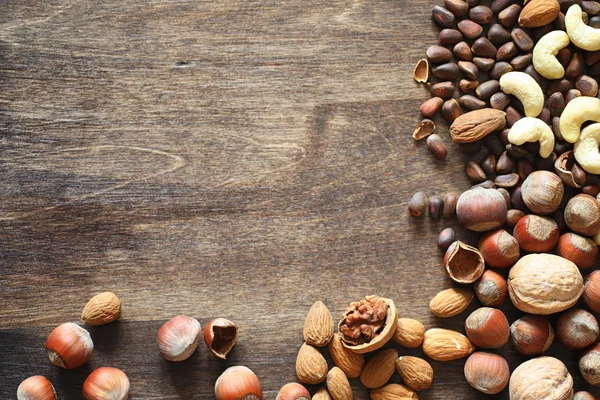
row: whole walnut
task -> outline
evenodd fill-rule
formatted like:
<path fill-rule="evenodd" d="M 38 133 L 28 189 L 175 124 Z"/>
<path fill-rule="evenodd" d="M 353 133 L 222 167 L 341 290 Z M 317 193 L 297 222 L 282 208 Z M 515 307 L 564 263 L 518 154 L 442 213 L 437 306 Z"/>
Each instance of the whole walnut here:
<path fill-rule="evenodd" d="M 523 257 L 511 268 L 508 278 L 508 289 L 511 300 L 516 307 L 522 311 L 533 314 L 544 315 L 556 313 L 569 308 L 575 304 L 583 293 L 584 287 L 583 277 L 574 263 L 564 258 L 555 255 L 541 253 L 543 254 L 530 254 Z"/>
<path fill-rule="evenodd" d="M 542 356 L 530 360 L 523 363 L 514 370 L 510 378 L 509 385 L 509 392 L 510 400 L 528 400 L 533 399 L 556 400 L 569 400 L 573 398 L 573 380 L 566 367 L 561 361 L 552 357 Z"/>

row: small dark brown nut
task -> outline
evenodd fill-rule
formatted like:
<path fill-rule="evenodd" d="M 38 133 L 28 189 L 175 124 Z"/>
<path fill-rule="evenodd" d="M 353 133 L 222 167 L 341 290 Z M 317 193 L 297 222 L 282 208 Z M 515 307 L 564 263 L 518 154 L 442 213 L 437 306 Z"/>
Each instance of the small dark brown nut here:
<path fill-rule="evenodd" d="M 596 386 L 600 386 L 600 343 L 596 343 L 595 345 L 586 350 L 580 358 L 578 362 L 578 366 L 581 373 L 585 381 L 592 385 Z"/>
<path fill-rule="evenodd" d="M 592 236 L 596 234 L 600 231 L 600 205 L 596 198 L 585 194 L 578 194 L 569 200 L 565 208 L 564 216 L 567 226 L 574 232 L 587 236 Z"/>
<path fill-rule="evenodd" d="M 508 106 L 510 102 L 510 98 L 504 93 L 502 92 L 498 92 L 493 94 L 490 98 L 490 103 L 491 107 L 499 110 L 503 110 Z"/>
<path fill-rule="evenodd" d="M 528 175 L 522 184 L 521 191 L 523 200 L 528 209 L 537 214 L 545 215 L 549 215 L 555 212 L 561 204 L 564 193 L 564 185 L 562 179 L 557 175 L 548 171 L 536 171 Z"/>
<path fill-rule="evenodd" d="M 485 37 L 480 37 L 476 39 L 471 48 L 472 52 L 476 55 L 481 57 L 490 58 L 495 58 L 497 51 L 496 47 L 494 45 L 491 41 Z"/>
<path fill-rule="evenodd" d="M 493 0 L 491 6 L 491 8 L 494 14 L 497 14 L 512 4 L 515 3 L 515 0 Z"/>
<path fill-rule="evenodd" d="M 543 89 L 546 87 L 544 78 L 540 75 L 537 72 L 533 66 L 534 65 L 530 65 L 525 68 L 524 72 L 533 77 L 536 81 L 542 88 Z"/>
<path fill-rule="evenodd" d="M 473 160 L 468 160 L 465 166 L 465 172 L 470 181 L 474 183 L 479 183 L 484 181 L 488 178 L 485 173 L 481 167 Z"/>
<path fill-rule="evenodd" d="M 486 108 L 487 104 L 482 100 L 474 96 L 470 95 L 466 94 L 468 95 L 464 95 L 459 98 L 459 104 L 465 108 L 472 111 L 473 110 L 478 110 Z"/>
<path fill-rule="evenodd" d="M 560 79 L 556 80 L 552 80 L 548 86 L 547 92 L 550 96 L 553 93 L 559 92 L 564 94 L 566 92 L 572 88 L 572 85 L 570 81 L 566 79 Z"/>
<path fill-rule="evenodd" d="M 459 90 L 463 93 L 467 94 L 473 92 L 475 89 L 479 84 L 478 80 L 473 80 L 461 79 L 459 83 Z"/>
<path fill-rule="evenodd" d="M 472 343 L 479 347 L 498 349 L 505 345 L 509 339 L 509 324 L 507 319 L 503 312 L 497 309 L 488 307 L 482 307 L 470 314 L 465 321 L 465 330 L 468 337 Z"/>
<path fill-rule="evenodd" d="M 534 41 L 523 29 L 519 28 L 515 28 L 511 31 L 510 35 L 512 39 L 518 48 L 523 51 L 529 51 L 533 49 L 534 45 Z"/>
<path fill-rule="evenodd" d="M 499 61 L 504 61 L 513 59 L 518 54 L 518 50 L 515 44 L 511 41 L 504 44 L 498 48 L 496 56 L 496 60 Z"/>
<path fill-rule="evenodd" d="M 598 84 L 597 80 L 589 76 L 585 75 L 580 75 L 576 80 L 575 84 L 575 88 L 579 90 L 583 96 L 595 97 L 598 93 Z"/>
<path fill-rule="evenodd" d="M 559 50 L 556 56 L 557 59 L 561 64 L 564 68 L 566 68 L 571 59 L 572 55 L 572 51 L 568 48 L 564 48 L 560 50 Z"/>
<path fill-rule="evenodd" d="M 463 40 L 463 35 L 459 30 L 455 29 L 449 29 L 447 28 L 440 31 L 438 40 L 440 45 L 453 45 Z"/>
<path fill-rule="evenodd" d="M 581 6 L 582 10 L 589 15 L 595 16 L 596 15 L 600 13 L 600 3 L 597 1 L 593 1 L 583 0 Z"/>
<path fill-rule="evenodd" d="M 525 315 L 514 322 L 510 327 L 511 340 L 516 349 L 522 354 L 527 355 L 538 355 L 543 353 L 552 345 L 555 335 L 554 331 L 546 317 L 535 315 Z"/>
<path fill-rule="evenodd" d="M 447 154 L 447 150 L 440 136 L 436 134 L 432 134 L 427 137 L 426 142 L 427 146 L 431 153 L 437 157 L 437 158 L 442 160 L 446 158 Z"/>
<path fill-rule="evenodd" d="M 586 52 L 585 57 L 584 57 L 586 65 L 590 66 L 597 63 L 600 59 L 600 50 L 596 50 L 598 51 L 590 51 Z M 593 17 L 596 18 L 600 21 L 600 17 Z"/>
<path fill-rule="evenodd" d="M 581 97 L 581 93 L 579 90 L 575 89 L 569 89 L 565 94 L 565 103 L 567 104 L 572 100 L 575 98 Z"/>
<path fill-rule="evenodd" d="M 456 79 L 459 75 L 460 71 L 456 63 L 450 62 L 451 63 L 446 63 L 435 67 L 431 70 L 434 76 L 435 76 L 441 80 L 452 80 Z"/>
<path fill-rule="evenodd" d="M 464 77 L 470 80 L 476 80 L 478 75 L 479 71 L 476 65 L 473 63 L 469 61 L 459 61 L 458 63 L 458 67 L 460 71 Z"/>
<path fill-rule="evenodd" d="M 510 60 L 510 65 L 512 66 L 513 70 L 521 71 L 523 70 L 532 63 L 532 53 L 527 53 L 529 54 L 519 55 Z"/>
<path fill-rule="evenodd" d="M 443 199 L 439 196 L 433 196 L 429 198 L 429 214 L 432 219 L 438 221 L 436 220 L 442 219 L 441 218 L 443 211 L 444 206 Z"/>
<path fill-rule="evenodd" d="M 551 115 L 554 117 L 560 117 L 565 107 L 565 102 L 563 94 L 559 92 L 555 92 L 550 95 L 547 100 L 546 105 L 550 111 Z"/>
<path fill-rule="evenodd" d="M 448 10 L 452 12 L 456 17 L 461 17 L 467 14 L 469 7 L 468 3 L 467 3 L 463 0 L 444 0 L 445 6 Z"/>
<path fill-rule="evenodd" d="M 482 100 L 487 100 L 494 94 L 500 91 L 500 83 L 496 80 L 489 80 L 482 83 L 477 87 L 475 91 L 477 96 Z"/>
<path fill-rule="evenodd" d="M 514 107 L 510 106 L 505 109 L 507 124 L 507 126 L 512 127 L 518 120 L 522 119 L 523 116 Z M 512 147 L 507 147 L 507 151 L 514 157 L 519 158 L 519 155 L 514 153 L 510 152 L 509 148 L 514 148 L 517 146 L 510 146 Z M 524 151 L 525 154 L 522 155 L 523 158 L 526 155 L 527 151 Z M 521 147 L 516 147 L 519 148 L 523 148 Z"/>
<path fill-rule="evenodd" d="M 520 178 L 518 174 L 514 173 L 508 173 L 510 174 L 505 174 L 499 175 L 494 178 L 494 182 L 497 188 L 511 188 L 515 186 L 516 186 L 519 181 Z"/>
<path fill-rule="evenodd" d="M 434 96 L 440 97 L 444 99 L 448 99 L 452 98 L 455 89 L 454 82 L 440 82 L 431 86 L 430 93 Z"/>
<path fill-rule="evenodd" d="M 510 227 L 514 227 L 518 222 L 521 218 L 525 216 L 525 214 L 523 211 L 515 209 L 509 209 L 507 212 L 506 226 Z"/>
<path fill-rule="evenodd" d="M 420 109 L 421 114 L 426 118 L 433 118 L 440 110 L 444 102 L 442 98 L 438 97 L 433 97 L 424 102 L 421 106 Z"/>
<path fill-rule="evenodd" d="M 458 201 L 458 196 L 456 193 L 450 192 L 446 194 L 443 196 L 444 204 L 443 216 L 445 219 L 449 219 L 453 217 L 455 213 L 457 201 Z"/>
<path fill-rule="evenodd" d="M 462 114 L 460 108 L 458 101 L 455 99 L 451 99 L 445 101 L 442 106 L 442 115 L 447 122 L 451 123 Z"/>
<path fill-rule="evenodd" d="M 463 193 L 459 198 L 456 213 L 460 224 L 469 229 L 480 232 L 487 231 L 498 227 L 502 225 L 506 219 L 507 208 L 506 203 L 502 194 L 495 190 L 478 188 L 474 188 Z"/>
<path fill-rule="evenodd" d="M 495 185 L 493 180 L 488 179 L 488 180 L 485 181 L 474 185 L 470 188 L 473 189 L 477 188 L 490 189 L 496 189 L 496 185 Z"/>
<path fill-rule="evenodd" d="M 581 189 L 583 193 L 596 197 L 600 191 L 600 185 L 598 184 L 590 184 L 583 186 Z"/>
<path fill-rule="evenodd" d="M 600 333 L 600 328 L 596 319 L 592 314 L 585 310 L 572 308 L 562 313 L 558 318 L 556 322 L 556 337 L 565 347 L 572 349 L 582 349 L 594 343 L 597 339 Z"/>
<path fill-rule="evenodd" d="M 467 39 L 475 39 L 481 36 L 483 31 L 483 27 L 475 22 L 467 19 L 458 22 L 458 28 Z"/>
<path fill-rule="evenodd" d="M 444 228 L 440 233 L 438 239 L 438 246 L 442 251 L 446 251 L 451 244 L 456 241 L 456 236 L 454 230 L 451 228 Z"/>
<path fill-rule="evenodd" d="M 481 141 L 474 141 L 476 142 L 466 143 L 459 143 L 459 151 L 464 154 L 468 154 L 471 155 L 479 153 L 483 146 Z"/>
<path fill-rule="evenodd" d="M 443 28 L 449 28 L 453 25 L 455 20 L 455 16 L 448 10 L 442 7 L 438 6 L 434 6 L 432 10 L 432 18 L 434 22 L 438 25 Z"/>
<path fill-rule="evenodd" d="M 480 5 L 470 9 L 468 12 L 468 15 L 471 20 L 481 25 L 487 24 L 491 22 L 494 16 L 492 10 L 486 6 Z"/>
<path fill-rule="evenodd" d="M 506 300 L 508 292 L 507 289 L 507 281 L 499 274 L 491 270 L 486 270 L 477 282 L 475 282 L 474 287 L 475 293 L 479 300 L 484 306 L 495 307 L 500 306 Z"/>
<path fill-rule="evenodd" d="M 566 31 L 565 15 L 563 12 L 559 12 L 556 18 L 553 23 L 553 24 L 555 30 L 559 30 Z"/>
<path fill-rule="evenodd" d="M 495 63 L 495 64 L 492 68 L 489 73 L 489 77 L 492 79 L 498 79 L 503 75 L 514 70 L 511 64 L 503 61 Z"/>
<path fill-rule="evenodd" d="M 511 207 L 511 199 L 510 194 L 506 188 L 498 188 L 495 190 L 498 190 L 503 196 L 505 200 L 508 209 L 509 208 Z"/>
<path fill-rule="evenodd" d="M 508 7 L 502 10 L 498 15 L 498 20 L 504 27 L 509 28 L 513 27 L 517 22 L 519 18 L 521 11 L 521 5 L 513 4 Z"/>
<path fill-rule="evenodd" d="M 426 55 L 429 61 L 436 64 L 450 61 L 452 57 L 452 52 L 448 49 L 442 46 L 436 45 L 431 45 L 426 51 Z"/>
<path fill-rule="evenodd" d="M 483 138 L 483 143 L 488 150 L 493 154 L 498 157 L 504 152 L 504 146 L 501 142 L 497 134 L 491 134 Z"/>
<path fill-rule="evenodd" d="M 426 212 L 428 205 L 428 198 L 426 194 L 421 191 L 417 191 L 412 197 L 408 205 L 408 209 L 411 214 L 416 217 L 420 216 Z"/>
<path fill-rule="evenodd" d="M 488 31 L 488 39 L 493 43 L 497 45 L 502 44 L 507 42 L 511 39 L 510 32 L 500 24 L 496 23 L 491 25 Z"/>
<path fill-rule="evenodd" d="M 519 176 L 522 180 L 525 180 L 533 171 L 534 173 L 534 165 L 527 159 L 522 159 L 517 162 L 517 172 Z"/>
<path fill-rule="evenodd" d="M 508 153 L 509 152 L 504 151 L 500 156 L 498 160 L 496 168 L 496 172 L 499 174 L 503 174 L 510 173 L 515 170 L 514 169 L 515 165 L 515 161 L 513 159 Z"/>
<path fill-rule="evenodd" d="M 488 175 L 494 174 L 495 172 L 497 162 L 497 158 L 496 157 L 493 153 L 489 153 L 480 163 L 480 165 L 485 174 Z"/>
<path fill-rule="evenodd" d="M 470 61 L 473 57 L 472 52 L 469 45 L 464 41 L 461 41 L 454 46 L 453 51 L 453 52 L 456 56 L 458 58 L 465 61 Z M 459 65 L 460 67 L 460 62 Z M 474 79 L 476 78 L 471 78 Z"/>
<path fill-rule="evenodd" d="M 574 79 L 582 74 L 585 66 L 583 55 L 582 53 L 574 53 L 569 63 L 566 68 L 566 75 L 569 77 Z"/>
<path fill-rule="evenodd" d="M 473 61 L 480 71 L 486 72 L 491 70 L 493 68 L 495 61 L 493 58 L 477 57 L 473 57 Z"/>

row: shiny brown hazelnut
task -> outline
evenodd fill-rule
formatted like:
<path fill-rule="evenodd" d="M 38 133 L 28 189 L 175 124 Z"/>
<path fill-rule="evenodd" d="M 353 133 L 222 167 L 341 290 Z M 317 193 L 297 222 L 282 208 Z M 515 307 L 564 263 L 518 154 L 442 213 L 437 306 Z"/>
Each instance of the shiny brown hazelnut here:
<path fill-rule="evenodd" d="M 302 385 L 298 383 L 292 382 L 293 383 L 288 383 L 283 386 L 280 390 L 275 400 L 310 400 L 311 398 L 309 391 Z"/>
<path fill-rule="evenodd" d="M 73 369 L 79 367 L 87 362 L 91 355 L 94 347 L 91 337 L 87 330 L 73 323 L 64 323 L 55 328 L 48 337 L 45 346 L 47 354 L 51 362 L 55 365 L 65 369 Z"/>
<path fill-rule="evenodd" d="M 257 377 L 252 370 L 244 366 L 234 366 L 228 368 L 220 375 L 215 384 L 215 396 L 217 400 L 231 400 L 244 399 L 261 400 L 263 395 L 260 383 Z"/>
<path fill-rule="evenodd" d="M 594 241 L 588 238 L 570 232 L 562 235 L 559 239 L 557 246 L 557 253 L 558 255 L 571 261 L 576 264 L 579 268 L 584 269 L 590 267 L 595 263 L 598 253 L 598 247 Z"/>
<path fill-rule="evenodd" d="M 487 265 L 491 267 L 500 268 L 505 268 L 511 266 L 519 259 L 520 253 L 520 249 L 518 241 L 504 229 L 496 229 L 496 230 L 486 233 L 479 241 L 478 247 L 482 254 Z"/>
<path fill-rule="evenodd" d="M 592 385 L 596 386 L 600 386 L 600 343 L 596 343 L 595 345 L 587 349 L 579 359 L 578 364 L 579 369 L 585 381 Z"/>
<path fill-rule="evenodd" d="M 508 384 L 510 373 L 508 364 L 502 356 L 494 354 L 481 352 L 474 352 L 467 360 L 464 367 L 464 374 L 467 381 L 471 386 L 477 390 L 486 394 L 496 394 L 501 392 Z"/>
<path fill-rule="evenodd" d="M 54 388 L 48 379 L 43 376 L 38 375 L 36 376 L 32 376 L 22 381 L 17 390 L 17 400 L 56 400 L 56 393 Z"/>
<path fill-rule="evenodd" d="M 499 274 L 491 270 L 486 270 L 477 282 L 475 282 L 474 287 L 475 293 L 481 303 L 485 306 L 498 306 L 504 303 L 508 293 L 506 280 Z"/>
<path fill-rule="evenodd" d="M 104 400 L 108 399 L 115 400 L 125 400 L 129 397 L 130 383 L 126 374 L 119 369 L 112 367 L 100 367 L 92 372 L 87 378 L 83 384 L 82 393 L 85 400 Z"/>
<path fill-rule="evenodd" d="M 509 209 L 507 212 L 506 226 L 510 227 L 514 227 L 518 222 L 525 214 L 522 210 L 513 209 Z"/>
<path fill-rule="evenodd" d="M 506 202 L 501 193 L 494 189 L 486 189 L 477 187 L 463 192 L 458 200 L 456 212 L 458 220 L 464 227 L 474 231 L 482 232 L 494 229 L 499 227 L 505 222 L 507 211 Z"/>
<path fill-rule="evenodd" d="M 514 229 L 513 234 L 522 249 L 532 252 L 540 253 L 547 252 L 553 249 L 557 243 L 559 238 L 559 231 L 557 223 L 551 217 L 540 216 L 531 214 L 525 216 L 519 220 Z"/>
<path fill-rule="evenodd" d="M 593 312 L 600 313 L 600 271 L 597 270 L 588 275 L 585 282 L 584 291 L 582 296 L 585 303 Z"/>
<path fill-rule="evenodd" d="M 522 354 L 527 355 L 538 355 L 543 353 L 552 345 L 555 335 L 554 331 L 546 317 L 534 315 L 525 315 L 511 324 L 510 329 L 511 340 L 516 349 Z"/>
<path fill-rule="evenodd" d="M 565 208 L 564 215 L 567 226 L 574 232 L 587 236 L 593 236 L 600 231 L 600 204 L 597 199 L 589 195 L 583 194 L 578 194 L 569 200 Z"/>
<path fill-rule="evenodd" d="M 465 322 L 465 331 L 472 343 L 479 347 L 485 348 L 498 349 L 508 342 L 509 338 L 509 326 L 508 321 L 503 312 L 497 309 L 488 307 L 481 307 L 469 315 Z"/>
<path fill-rule="evenodd" d="M 573 308 L 562 313 L 558 318 L 556 322 L 556 337 L 565 347 L 572 349 L 581 349 L 590 345 L 596 341 L 600 333 L 598 322 L 594 316 L 586 310 Z"/>
<path fill-rule="evenodd" d="M 451 278 L 458 283 L 466 284 L 475 282 L 483 273 L 485 266 L 485 262 L 481 253 L 479 250 L 460 241 L 456 241 L 450 245 L 445 254 L 444 259 L 444 263 L 446 270 Z"/>
<path fill-rule="evenodd" d="M 549 215 L 558 209 L 562 200 L 564 193 L 564 185 L 562 179 L 557 175 L 551 172 L 543 170 L 539 170 L 528 175 L 521 186 L 521 195 L 526 206 L 530 210 L 534 213 L 544 215 Z"/>

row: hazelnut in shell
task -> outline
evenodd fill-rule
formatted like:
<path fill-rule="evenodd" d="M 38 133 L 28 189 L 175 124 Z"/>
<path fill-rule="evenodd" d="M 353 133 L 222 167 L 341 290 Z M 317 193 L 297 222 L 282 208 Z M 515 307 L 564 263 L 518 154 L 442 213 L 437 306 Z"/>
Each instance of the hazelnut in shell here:
<path fill-rule="evenodd" d="M 465 329 L 467 336 L 475 346 L 485 348 L 498 349 L 505 345 L 508 341 L 509 337 L 509 324 L 507 318 L 501 310 L 488 307 L 481 307 L 470 314 L 465 321 Z"/>
<path fill-rule="evenodd" d="M 302 385 L 298 383 L 292 382 L 293 383 L 288 383 L 283 386 L 280 390 L 275 400 L 310 400 L 311 398 L 309 391 Z"/>
<path fill-rule="evenodd" d="M 562 179 L 554 173 L 544 170 L 540 170 L 533 172 L 526 177 L 521 187 L 521 196 L 527 208 L 536 214 L 545 215 L 549 215 L 555 212 L 560 205 L 564 194 L 564 185 Z"/>
<path fill-rule="evenodd" d="M 600 271 L 595 271 L 587 276 L 583 295 L 583 299 L 586 304 L 593 312 L 600 313 Z"/>
<path fill-rule="evenodd" d="M 565 208 L 564 215 L 565 221 L 570 230 L 585 236 L 593 236 L 600 232 L 600 204 L 596 198 L 586 194 L 578 194 L 569 200 Z"/>
<path fill-rule="evenodd" d="M 522 354 L 527 355 L 538 355 L 544 353 L 552 344 L 555 336 L 555 332 L 546 317 L 535 315 L 524 315 L 511 324 L 510 329 L 511 340 L 516 349 Z"/>
<path fill-rule="evenodd" d="M 566 367 L 562 361 L 552 357 L 541 356 L 527 361 L 518 366 L 513 372 L 509 381 L 509 395 L 511 400 L 527 400 L 532 399 L 563 400 L 572 399 L 573 395 L 573 380 Z"/>
<path fill-rule="evenodd" d="M 579 268 L 583 269 L 591 267 L 596 261 L 598 253 L 598 247 L 594 241 L 590 239 L 571 232 L 569 232 L 562 235 L 559 239 L 557 246 L 557 253 L 558 255 L 571 261 L 576 264 Z"/>
<path fill-rule="evenodd" d="M 492 270 L 486 270 L 479 279 L 475 282 L 474 287 L 475 293 L 480 302 L 485 306 L 496 307 L 504 303 L 508 295 L 507 283 L 503 276 Z"/>
<path fill-rule="evenodd" d="M 159 350 L 165 359 L 172 361 L 183 361 L 190 357 L 195 351 L 201 338 L 201 327 L 199 322 L 194 318 L 185 315 L 181 315 L 172 318 L 160 327 L 158 332 L 157 339 Z"/>
<path fill-rule="evenodd" d="M 444 264 L 447 272 L 452 280 L 458 283 L 465 284 L 473 283 L 480 278 L 484 271 L 485 266 L 485 262 L 481 253 L 478 249 L 468 245 L 460 241 L 455 241 L 447 250 L 444 257 Z"/>
<path fill-rule="evenodd" d="M 597 343 L 589 348 L 583 353 L 579 359 L 578 364 L 579 369 L 585 381 L 590 384 L 594 386 L 600 386 L 600 343 Z"/>
<path fill-rule="evenodd" d="M 487 265 L 496 268 L 504 268 L 509 267 L 515 263 L 519 258 L 520 254 L 520 249 L 518 241 L 504 229 L 498 229 L 487 233 L 480 239 L 478 247 Z"/>
<path fill-rule="evenodd" d="M 130 384 L 127 375 L 119 369 L 111 367 L 100 367 L 92 372 L 85 381 L 83 385 L 83 396 L 85 400 L 104 400 L 108 399 L 115 400 L 126 400 L 129 395 Z"/>
<path fill-rule="evenodd" d="M 47 378 L 38 375 L 36 376 L 32 376 L 22 381 L 17 390 L 17 400 L 56 400 L 57 396 L 53 386 Z"/>
<path fill-rule="evenodd" d="M 74 323 L 66 323 L 59 326 L 53 330 L 47 339 L 45 346 L 47 354 L 51 362 L 55 365 L 65 369 L 74 369 L 86 363 L 92 354 L 94 346 L 90 335 L 87 330 Z"/>
<path fill-rule="evenodd" d="M 205 328 L 204 333 L 204 340 L 207 347 L 213 355 L 224 360 L 229 352 L 235 344 L 238 332 L 237 326 L 231 321 L 224 318 L 217 318 L 210 321 Z"/>
<path fill-rule="evenodd" d="M 464 374 L 467 381 L 471 386 L 477 390 L 486 394 L 496 394 L 501 392 L 507 385 L 509 380 L 510 374 L 508 363 L 502 356 L 494 354 L 482 352 L 474 352 L 467 360 L 464 367 Z"/>
<path fill-rule="evenodd" d="M 588 311 L 581 309 L 572 308 L 561 313 L 556 322 L 556 338 L 566 347 L 572 349 L 582 349 L 592 344 L 597 340 L 600 333 L 598 322 L 594 316 Z"/>
<path fill-rule="evenodd" d="M 261 400 L 263 395 L 260 383 L 257 377 L 252 370 L 244 366 L 234 366 L 228 368 L 220 375 L 215 384 L 215 395 L 217 400 Z"/>
<path fill-rule="evenodd" d="M 551 251 L 557 243 L 559 238 L 559 229 L 557 224 L 553 218 L 530 214 L 525 216 L 519 220 L 514 229 L 513 235 L 518 242 L 521 248 L 530 252 L 534 252 L 539 253 Z"/>
<path fill-rule="evenodd" d="M 475 231 L 482 232 L 494 229 L 500 227 L 505 222 L 507 214 L 507 209 L 506 202 L 503 195 L 495 189 L 486 189 L 477 187 L 466 191 L 461 194 L 457 202 L 456 213 L 459 223 L 468 229 Z"/>

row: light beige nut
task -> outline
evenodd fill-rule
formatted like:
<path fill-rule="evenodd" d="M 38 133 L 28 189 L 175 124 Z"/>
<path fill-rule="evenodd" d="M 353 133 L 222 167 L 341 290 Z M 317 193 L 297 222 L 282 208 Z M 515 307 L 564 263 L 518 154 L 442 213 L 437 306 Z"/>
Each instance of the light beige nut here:
<path fill-rule="evenodd" d="M 394 349 L 387 349 L 379 352 L 367 362 L 360 376 L 361 383 L 366 387 L 370 389 L 381 387 L 387 383 L 395 371 L 395 362 L 398 357 L 398 352 Z"/>
<path fill-rule="evenodd" d="M 471 354 L 476 349 L 467 337 L 456 331 L 439 328 L 433 328 L 425 332 L 425 336 L 423 344 L 423 352 L 430 358 L 437 361 L 450 361 L 466 357 Z"/>
<path fill-rule="evenodd" d="M 582 130 L 579 140 L 574 144 L 574 154 L 575 158 L 582 168 L 588 172 L 594 174 L 600 174 L 600 123 L 596 123 L 588 126 Z"/>
<path fill-rule="evenodd" d="M 550 127 L 540 119 L 528 117 L 524 117 L 516 122 L 510 129 L 508 136 L 509 142 L 519 146 L 527 142 L 539 142 L 539 153 L 542 158 L 547 158 L 554 151 L 555 137 Z"/>
<path fill-rule="evenodd" d="M 337 367 L 333 367 L 327 374 L 327 378 L 326 383 L 329 393 L 334 400 L 353 400 L 353 396 L 352 389 L 347 377 L 341 369 Z"/>
<path fill-rule="evenodd" d="M 583 19 L 583 13 L 581 7 L 574 3 L 568 10 L 565 16 L 565 24 L 567 33 L 571 41 L 578 47 L 584 50 L 591 51 L 595 51 L 600 50 L 600 29 L 594 29 L 593 27 L 586 25 Z"/>
<path fill-rule="evenodd" d="M 563 31 L 557 30 L 548 33 L 541 38 L 534 47 L 532 60 L 534 68 L 539 74 L 548 79 L 559 79 L 563 77 L 565 73 L 565 69 L 557 59 L 556 56 L 561 49 L 569 45 L 570 41 L 568 35 Z"/>
<path fill-rule="evenodd" d="M 550 254 L 530 254 L 521 258 L 510 270 L 507 282 L 509 294 L 512 302 L 519 309 L 524 312 L 541 315 L 553 314 L 564 310 L 574 305 L 583 293 L 584 287 L 583 277 L 574 263 L 561 257 Z"/>
<path fill-rule="evenodd" d="M 327 389 L 328 388 L 322 387 L 312 396 L 312 400 L 332 400 L 332 398 Z"/>
<path fill-rule="evenodd" d="M 328 350 L 335 365 L 341 369 L 345 373 L 348 378 L 355 378 L 360 375 L 365 363 L 364 356 L 361 354 L 353 352 L 345 347 L 339 334 L 335 333 L 328 345 Z"/>
<path fill-rule="evenodd" d="M 510 378 L 509 385 L 509 392 L 510 400 L 528 400 L 533 399 L 556 400 L 569 400 L 573 398 L 573 380 L 566 367 L 560 360 L 552 357 L 542 356 L 530 360 L 523 363 L 514 370 Z"/>
<path fill-rule="evenodd" d="M 419 357 L 407 356 L 401 356 L 396 361 L 396 368 L 405 384 L 412 389 L 418 391 L 429 389 L 433 381 L 434 373 L 432 366 L 425 360 Z"/>
<path fill-rule="evenodd" d="M 317 300 L 311 307 L 307 315 L 305 320 L 303 333 L 305 342 L 316 347 L 322 347 L 327 345 L 333 336 L 334 332 L 334 320 L 329 310 L 323 302 Z"/>
<path fill-rule="evenodd" d="M 407 348 L 416 348 L 422 345 L 424 339 L 425 327 L 421 322 L 411 318 L 398 318 L 396 331 L 393 337 L 393 340 L 400 345 Z"/>
<path fill-rule="evenodd" d="M 96 326 L 106 324 L 115 321 L 120 317 L 121 311 L 121 303 L 118 297 L 113 292 L 104 292 L 95 296 L 87 303 L 82 312 L 81 319 L 86 325 Z"/>
<path fill-rule="evenodd" d="M 443 318 L 448 318 L 459 314 L 467 308 L 472 302 L 474 295 L 473 291 L 471 289 L 463 288 L 450 288 L 441 291 L 432 298 L 429 306 L 432 313 L 437 316 Z"/>
<path fill-rule="evenodd" d="M 296 361 L 296 373 L 299 380 L 303 383 L 312 384 L 316 384 L 324 381 L 327 375 L 328 368 L 327 361 L 318 349 L 308 344 L 304 343 L 299 350 Z"/>
<path fill-rule="evenodd" d="M 453 141 L 460 143 L 470 143 L 482 139 L 489 134 L 497 130 L 503 129 L 506 124 L 506 115 L 503 111 L 489 108 L 471 111 L 461 115 L 455 119 L 451 126 L 450 131 Z"/>
<path fill-rule="evenodd" d="M 584 122 L 589 121 L 600 122 L 600 99 L 593 97 L 584 96 L 575 98 L 568 103 L 561 114 L 560 119 L 560 132 L 566 142 L 575 143 L 579 140 L 581 126 Z"/>
<path fill-rule="evenodd" d="M 523 106 L 526 117 L 536 117 L 541 113 L 544 106 L 544 95 L 540 86 L 533 77 L 526 73 L 518 71 L 513 71 L 502 75 L 499 81 L 502 91 L 507 94 L 513 95 L 519 99 Z"/>
<path fill-rule="evenodd" d="M 395 383 L 391 383 L 377 389 L 371 390 L 370 395 L 371 400 L 417 400 L 418 398 L 417 394 L 409 388 L 403 385 Z"/>

